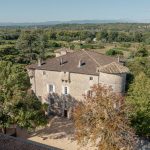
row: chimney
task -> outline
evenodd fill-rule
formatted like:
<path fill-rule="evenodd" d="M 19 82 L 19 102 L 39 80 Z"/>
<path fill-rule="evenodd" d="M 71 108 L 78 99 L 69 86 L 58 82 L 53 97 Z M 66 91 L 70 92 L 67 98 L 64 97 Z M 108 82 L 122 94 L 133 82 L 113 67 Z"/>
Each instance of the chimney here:
<path fill-rule="evenodd" d="M 120 56 L 118 54 L 118 63 L 120 63 Z"/>
<path fill-rule="evenodd" d="M 82 65 L 82 60 L 80 58 L 78 65 L 79 69 Z"/>
<path fill-rule="evenodd" d="M 63 63 L 63 58 L 60 58 L 60 65 L 64 64 Z"/>
<path fill-rule="evenodd" d="M 38 58 L 38 66 L 41 66 L 42 63 L 41 58 Z"/>

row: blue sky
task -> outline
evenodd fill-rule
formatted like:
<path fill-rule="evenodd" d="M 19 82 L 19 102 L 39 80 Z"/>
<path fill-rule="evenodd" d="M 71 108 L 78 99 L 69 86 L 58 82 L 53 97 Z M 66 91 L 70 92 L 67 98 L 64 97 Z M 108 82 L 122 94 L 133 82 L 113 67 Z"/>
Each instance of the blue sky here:
<path fill-rule="evenodd" d="M 119 19 L 126 19 L 140 21 L 150 21 L 150 0 L 0 0 L 0 22 L 34 22 L 53 21 L 60 20 L 58 21 L 79 20 L 92 20 L 96 19 L 100 20 Z"/>

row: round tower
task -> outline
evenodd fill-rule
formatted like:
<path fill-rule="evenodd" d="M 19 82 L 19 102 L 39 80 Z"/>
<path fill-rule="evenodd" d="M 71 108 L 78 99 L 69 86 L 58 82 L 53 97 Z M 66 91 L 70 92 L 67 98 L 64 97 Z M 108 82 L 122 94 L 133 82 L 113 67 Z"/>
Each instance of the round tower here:
<path fill-rule="evenodd" d="M 99 83 L 103 85 L 110 86 L 114 92 L 119 93 L 124 93 L 125 91 L 126 79 L 126 75 L 129 71 L 130 70 L 126 67 L 118 63 L 114 62 L 110 64 L 104 66 L 99 69 Z"/>

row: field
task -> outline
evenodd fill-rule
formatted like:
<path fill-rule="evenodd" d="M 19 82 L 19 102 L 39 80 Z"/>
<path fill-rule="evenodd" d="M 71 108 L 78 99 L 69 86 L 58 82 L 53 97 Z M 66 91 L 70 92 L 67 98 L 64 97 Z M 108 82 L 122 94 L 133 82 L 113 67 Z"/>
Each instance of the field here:
<path fill-rule="evenodd" d="M 0 28 L 0 54 L 1 60 L 9 60 L 17 63 L 26 64 L 37 61 L 38 56 L 45 58 L 52 57 L 54 56 L 54 50 L 64 47 L 69 48 L 74 50 L 74 51 L 82 49 L 90 50 L 94 50 L 101 53 L 106 54 L 106 52 L 110 50 L 115 51 L 112 55 L 117 56 L 121 54 L 126 59 L 133 57 L 133 54 L 142 46 L 149 51 L 150 47 L 150 32 L 149 24 L 102 24 L 96 25 L 92 24 L 78 25 L 69 25 L 65 24 L 67 25 L 46 26 L 39 27 L 35 28 L 31 26 L 32 27 L 16 27 Z M 31 40 L 32 45 L 26 41 Z"/>

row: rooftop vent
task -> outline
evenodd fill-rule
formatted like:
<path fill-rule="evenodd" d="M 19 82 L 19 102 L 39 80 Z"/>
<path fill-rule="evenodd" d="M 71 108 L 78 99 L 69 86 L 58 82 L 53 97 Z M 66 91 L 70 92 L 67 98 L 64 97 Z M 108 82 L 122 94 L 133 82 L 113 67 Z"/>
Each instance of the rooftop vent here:
<path fill-rule="evenodd" d="M 118 63 L 120 63 L 120 56 L 118 54 Z"/>
<path fill-rule="evenodd" d="M 60 65 L 64 64 L 63 63 L 63 58 L 60 58 Z"/>
<path fill-rule="evenodd" d="M 41 58 L 38 58 L 38 66 L 41 66 L 42 65 L 42 61 Z"/>
<path fill-rule="evenodd" d="M 69 61 L 62 59 L 64 58 L 61 58 L 59 59 L 60 65 L 63 65 Z"/>

